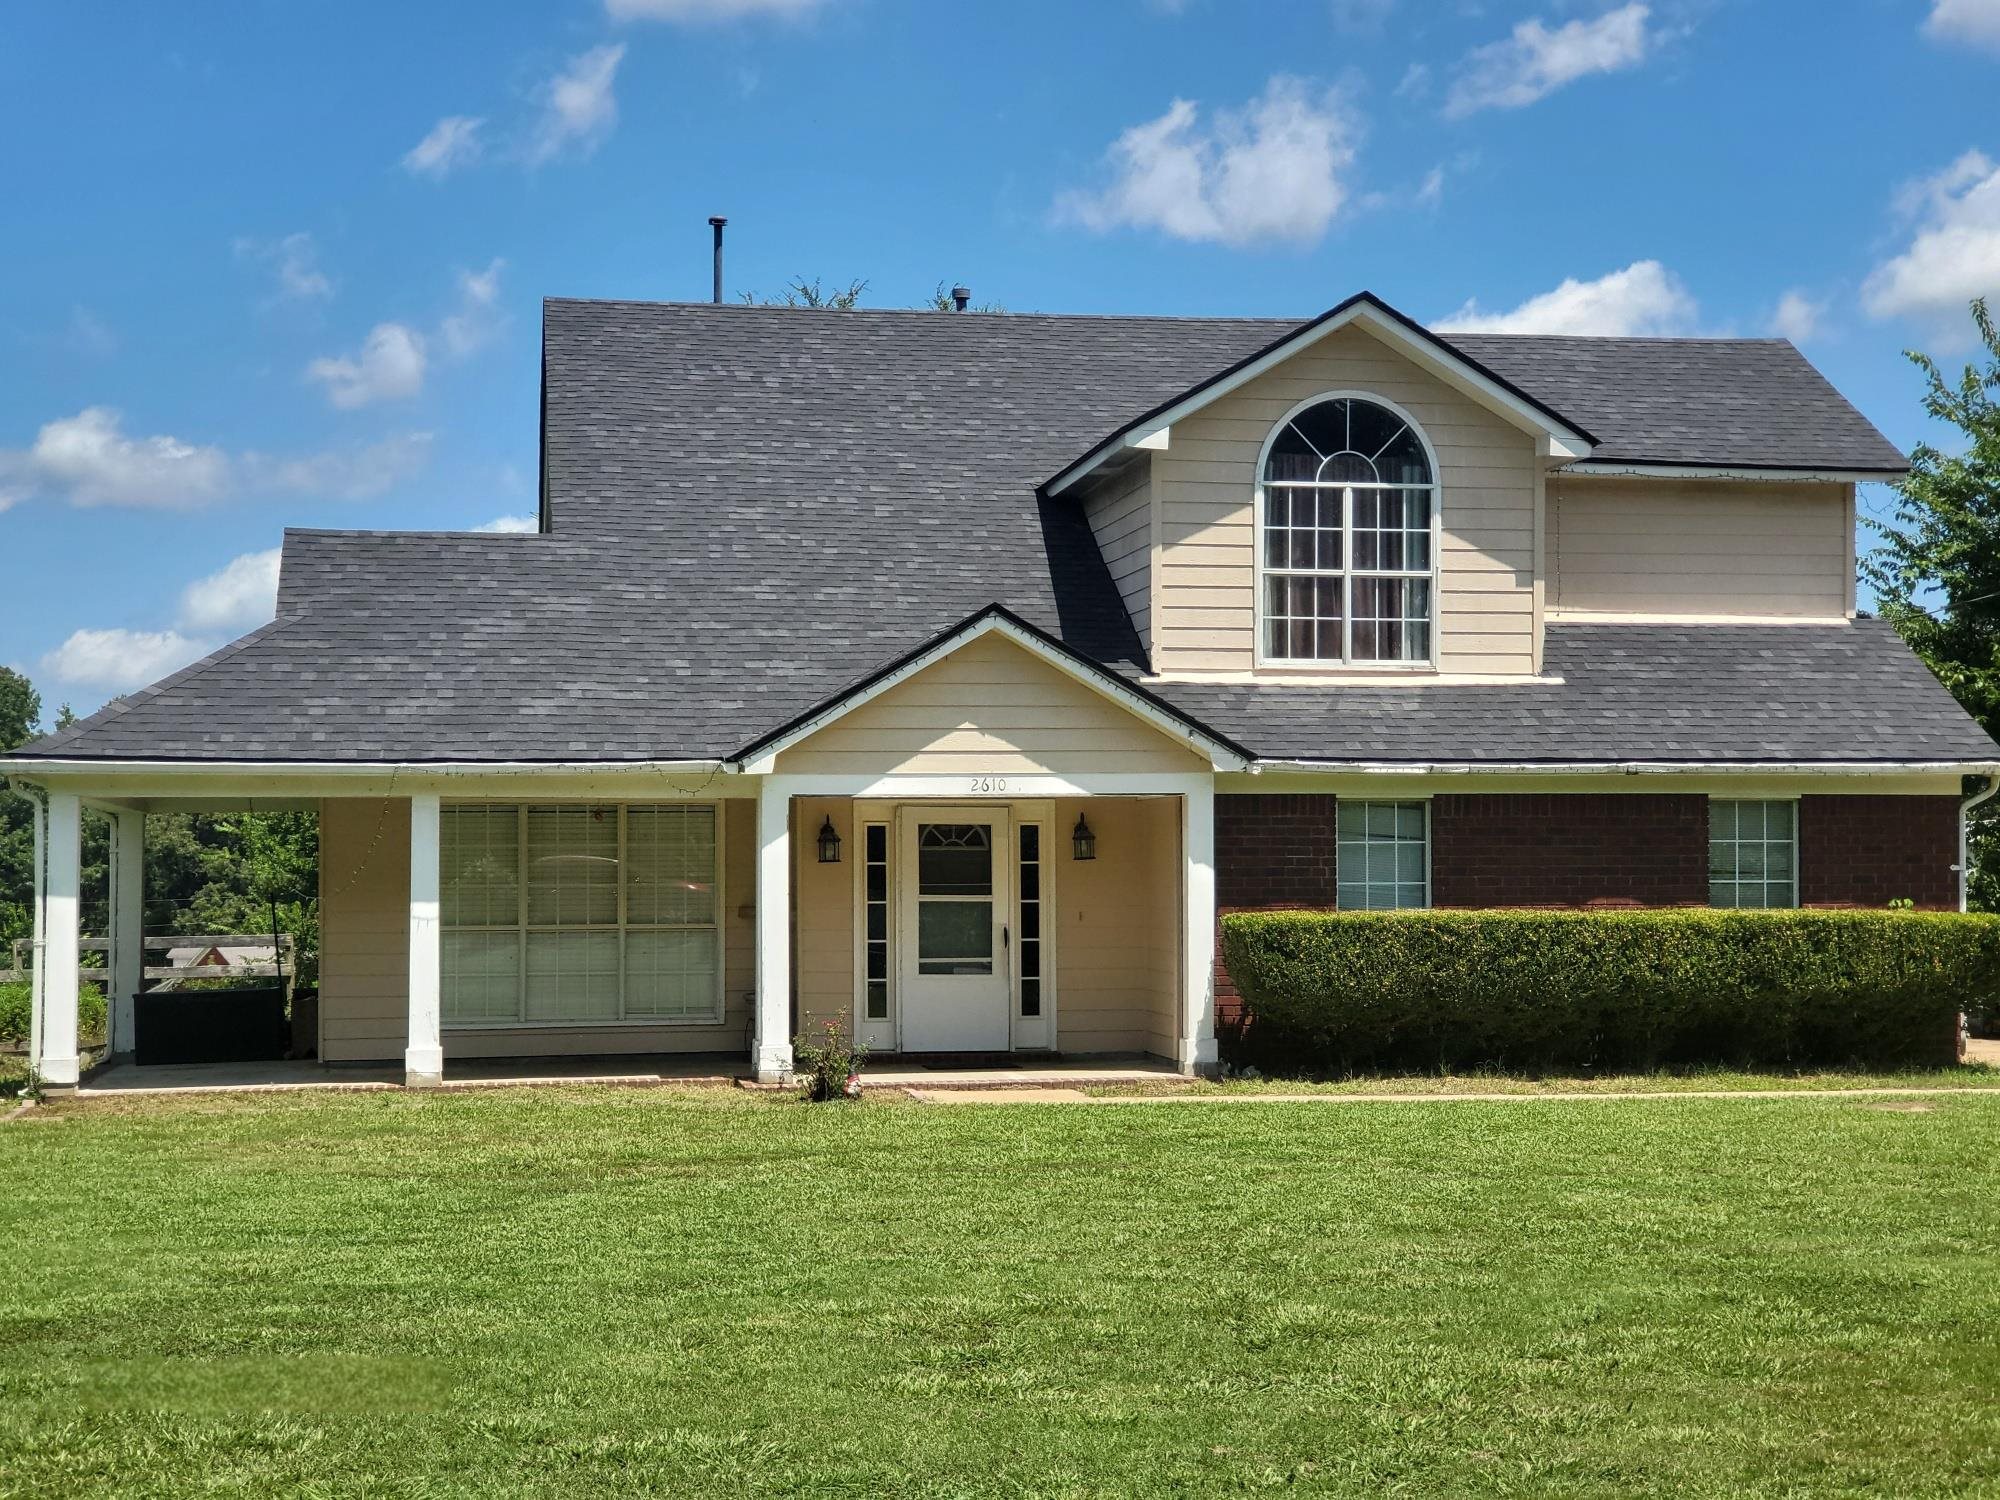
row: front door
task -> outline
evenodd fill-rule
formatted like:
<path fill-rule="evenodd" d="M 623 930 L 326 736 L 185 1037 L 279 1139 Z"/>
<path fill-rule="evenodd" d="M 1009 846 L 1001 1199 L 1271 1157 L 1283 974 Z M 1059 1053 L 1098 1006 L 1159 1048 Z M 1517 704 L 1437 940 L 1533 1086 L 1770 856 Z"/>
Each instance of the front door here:
<path fill-rule="evenodd" d="M 901 903 L 899 975 L 902 1052 L 1002 1052 L 1010 1046 L 1010 820 L 1006 807 L 952 808 L 909 806 L 901 812 Z"/>

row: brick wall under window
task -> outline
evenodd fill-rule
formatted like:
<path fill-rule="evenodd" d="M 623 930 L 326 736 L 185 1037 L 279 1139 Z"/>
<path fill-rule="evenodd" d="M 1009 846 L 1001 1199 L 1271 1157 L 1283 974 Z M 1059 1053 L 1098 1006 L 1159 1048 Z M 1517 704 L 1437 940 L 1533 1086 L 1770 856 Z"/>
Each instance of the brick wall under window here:
<path fill-rule="evenodd" d="M 1890 900 L 1909 899 L 1923 909 L 1953 910 L 1957 907 L 1958 800 L 1949 796 L 1806 796 L 1799 801 L 1799 897 L 1802 906 L 1883 908 Z"/>
<path fill-rule="evenodd" d="M 1534 794 L 1441 795 L 1432 801 L 1432 900 L 1436 907 L 1613 908 L 1706 905 L 1708 901 L 1708 798 L 1698 794 Z"/>
<path fill-rule="evenodd" d="M 1432 892 L 1434 906 L 1588 908 L 1707 905 L 1708 801 L 1703 794 L 1536 794 L 1438 795 L 1431 803 Z M 1955 798 L 1863 795 L 1802 797 L 1799 816 L 1799 891 L 1802 906 L 1884 907 L 1892 899 L 1908 898 L 1927 910 L 1956 907 L 1957 803 Z M 1336 905 L 1336 799 L 1320 794 L 1259 794 L 1215 799 L 1218 910 L 1331 909 Z M 1240 1018 L 1240 1000 L 1223 966 L 1218 945 L 1216 960 L 1217 1014 L 1225 1025 Z"/>

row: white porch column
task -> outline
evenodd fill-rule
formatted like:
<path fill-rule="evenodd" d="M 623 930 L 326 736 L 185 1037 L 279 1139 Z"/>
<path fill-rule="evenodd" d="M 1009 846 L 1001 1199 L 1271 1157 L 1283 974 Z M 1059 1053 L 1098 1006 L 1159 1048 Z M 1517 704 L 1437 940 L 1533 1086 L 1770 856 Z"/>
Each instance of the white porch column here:
<path fill-rule="evenodd" d="M 1180 1071 L 1190 1077 L 1214 1071 L 1218 1059 L 1214 1002 L 1214 953 L 1217 921 L 1214 846 L 1214 791 L 1212 778 L 1203 778 L 1200 785 L 1190 788 L 1184 799 L 1182 826 L 1184 866 L 1183 887 L 1183 927 L 1184 985 L 1178 1056 Z"/>
<path fill-rule="evenodd" d="M 143 985 L 144 951 L 145 813 L 133 809 L 111 812 L 110 864 L 109 989 L 107 996 L 108 1049 L 115 1056 L 130 1056 L 136 1045 L 135 997 Z"/>
<path fill-rule="evenodd" d="M 440 890 L 440 798 L 434 793 L 411 797 L 408 1039 L 405 1058 L 407 1086 L 435 1085 L 442 1082 Z"/>
<path fill-rule="evenodd" d="M 41 1080 L 50 1087 L 73 1088 L 81 1078 L 78 1039 L 81 802 L 75 794 L 52 792 L 47 798 L 45 854 L 46 882 L 41 903 L 42 941 L 37 971 L 38 991 L 32 998 L 33 1019 L 39 1025 L 32 1050 Z"/>
<path fill-rule="evenodd" d="M 790 1023 L 791 995 L 791 800 L 789 782 L 768 774 L 760 779 L 758 798 L 758 875 L 755 901 L 757 945 L 755 1038 L 752 1061 L 759 1082 L 781 1082 L 792 1072 L 793 1056 Z"/>

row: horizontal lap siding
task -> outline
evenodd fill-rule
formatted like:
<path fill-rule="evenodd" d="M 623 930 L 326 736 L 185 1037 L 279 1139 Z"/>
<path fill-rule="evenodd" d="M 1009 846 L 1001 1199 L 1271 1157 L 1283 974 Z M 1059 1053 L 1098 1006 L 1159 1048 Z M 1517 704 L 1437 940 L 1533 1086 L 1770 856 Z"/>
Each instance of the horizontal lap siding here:
<path fill-rule="evenodd" d="M 1205 769 L 1207 763 L 1120 707 L 1004 639 L 988 635 L 970 643 L 779 755 L 780 773 L 985 775 L 1182 772 Z"/>
<path fill-rule="evenodd" d="M 1173 427 L 1168 451 L 1152 454 L 1152 489 L 1160 525 L 1160 571 L 1152 619 L 1154 668 L 1160 673 L 1249 671 L 1253 668 L 1255 607 L 1252 502 L 1259 454 L 1272 429 L 1295 405 L 1330 390 L 1374 391 L 1413 414 L 1438 453 L 1442 529 L 1439 649 L 1442 670 L 1526 674 L 1534 668 L 1536 623 L 1534 598 L 1536 461 L 1533 440 L 1427 374 L 1372 336 L 1350 326 Z"/>
<path fill-rule="evenodd" d="M 1180 867 L 1178 805 L 1173 799 L 1099 799 L 1058 801 L 1049 849 L 1057 994 L 1057 1048 L 1072 1054 L 1146 1052 L 1172 1057 L 1176 1048 Z M 1097 838 L 1097 858 L 1082 863 L 1070 858 L 1069 834 L 1079 815 L 1086 816 Z"/>
<path fill-rule="evenodd" d="M 1143 645 L 1150 649 L 1152 517 L 1148 455 L 1141 454 L 1130 466 L 1085 498 L 1085 510 L 1100 550 Z"/>
<path fill-rule="evenodd" d="M 369 800 L 339 799 L 321 803 L 321 1056 L 328 1061 L 400 1060 L 407 1040 L 409 803 L 406 799 Z M 447 1066 L 455 1058 L 674 1052 L 738 1051 L 744 1049 L 754 972 L 755 804 L 740 800 L 721 804 L 724 886 L 721 897 L 724 967 L 724 1022 L 718 1026 L 647 1026 L 443 1030 Z"/>
<path fill-rule="evenodd" d="M 1852 560 L 1850 488 L 1837 484 L 1553 478 L 1548 483 L 1551 608 L 1583 611 L 1699 615 L 1838 616 L 1846 611 Z"/>

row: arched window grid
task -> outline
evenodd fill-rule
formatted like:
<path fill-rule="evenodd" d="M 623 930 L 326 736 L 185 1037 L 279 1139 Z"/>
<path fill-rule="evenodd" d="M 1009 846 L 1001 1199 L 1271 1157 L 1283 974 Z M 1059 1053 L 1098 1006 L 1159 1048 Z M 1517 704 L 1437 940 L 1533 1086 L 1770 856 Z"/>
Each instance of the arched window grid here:
<path fill-rule="evenodd" d="M 1329 393 L 1299 406 L 1274 428 L 1259 464 L 1255 509 L 1257 553 L 1256 663 L 1262 667 L 1404 669 L 1436 666 L 1440 492 L 1434 453 L 1415 419 L 1392 403 L 1364 393 Z"/>

